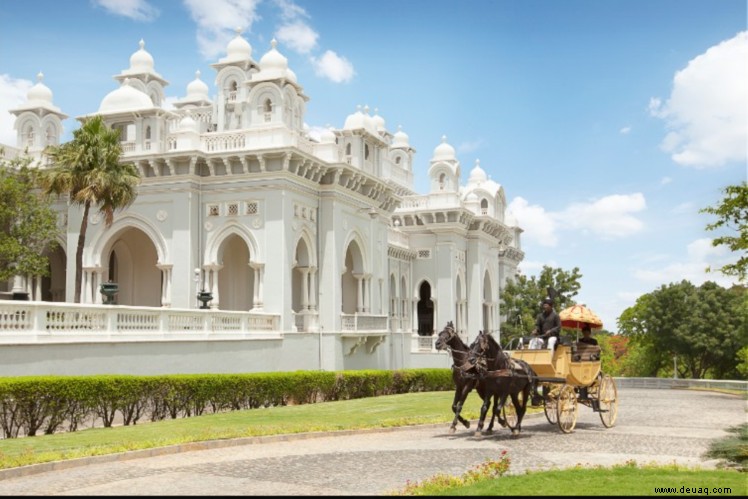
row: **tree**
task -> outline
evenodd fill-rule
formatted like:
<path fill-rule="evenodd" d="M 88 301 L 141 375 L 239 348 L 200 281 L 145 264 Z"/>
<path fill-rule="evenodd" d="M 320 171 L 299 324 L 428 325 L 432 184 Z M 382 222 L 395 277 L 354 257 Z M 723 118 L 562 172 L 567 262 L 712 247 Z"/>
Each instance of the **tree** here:
<path fill-rule="evenodd" d="M 71 203 L 83 207 L 83 211 L 76 251 L 75 302 L 80 303 L 82 269 L 82 258 L 90 209 L 97 208 L 104 217 L 106 227 L 111 226 L 115 212 L 131 205 L 137 197 L 137 187 L 140 181 L 139 173 L 132 163 L 119 163 L 122 151 L 119 139 L 119 131 L 108 129 L 101 116 L 96 116 L 86 121 L 79 129 L 73 132 L 73 140 L 59 146 L 49 148 L 46 152 L 54 165 L 43 173 L 41 183 L 46 193 L 53 193 L 59 195 L 67 194 Z"/>
<path fill-rule="evenodd" d="M 48 259 L 44 254 L 44 249 L 51 250 L 57 245 L 55 238 L 58 233 L 57 217 L 48 200 L 40 196 L 35 186 L 36 170 L 29 168 L 31 158 L 20 158 L 9 161 L 0 161 L 0 237 L 0 281 L 6 281 L 17 275 L 48 275 Z"/>
<path fill-rule="evenodd" d="M 719 216 L 718 221 L 706 226 L 706 230 L 714 230 L 724 227 L 734 230 L 738 236 L 729 235 L 717 237 L 712 242 L 713 246 L 725 245 L 733 252 L 739 254 L 737 262 L 724 265 L 719 269 L 723 274 L 737 277 L 740 282 L 745 281 L 748 276 L 748 181 L 738 185 L 731 185 L 723 189 L 725 196 L 718 206 L 705 208 L 699 211 Z"/>
<path fill-rule="evenodd" d="M 548 295 L 547 287 L 552 287 L 559 293 L 554 306 L 557 312 L 574 304 L 573 297 L 577 295 L 580 288 L 579 280 L 582 276 L 576 266 L 571 272 L 545 265 L 538 276 L 529 277 L 522 275 L 518 275 L 515 280 L 508 280 L 501 294 L 501 310 L 504 317 L 501 327 L 503 342 L 528 334 L 533 329 L 536 316 L 540 310 L 540 304 Z"/>
<path fill-rule="evenodd" d="M 621 314 L 618 322 L 621 334 L 632 338 L 632 342 L 645 350 L 641 355 L 648 359 L 647 363 L 653 370 L 646 375 L 655 375 L 659 372 L 669 370 L 674 356 L 677 356 L 679 375 L 699 379 L 708 375 L 719 378 L 737 376 L 737 360 L 735 354 L 748 340 L 748 289 L 739 285 L 726 289 L 712 282 L 706 282 L 698 287 L 684 280 L 677 284 L 669 284 L 639 298 L 634 306 L 627 309 Z"/>

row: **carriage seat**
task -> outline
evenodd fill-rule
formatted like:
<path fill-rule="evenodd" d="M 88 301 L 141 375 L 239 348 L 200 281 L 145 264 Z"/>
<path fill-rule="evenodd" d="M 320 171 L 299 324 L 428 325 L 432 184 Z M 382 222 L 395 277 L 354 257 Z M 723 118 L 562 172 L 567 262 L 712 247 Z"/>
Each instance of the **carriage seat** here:
<path fill-rule="evenodd" d="M 601 350 L 600 345 L 592 345 L 585 343 L 578 342 L 575 344 L 575 348 L 572 354 L 572 361 L 595 361 L 600 360 Z"/>

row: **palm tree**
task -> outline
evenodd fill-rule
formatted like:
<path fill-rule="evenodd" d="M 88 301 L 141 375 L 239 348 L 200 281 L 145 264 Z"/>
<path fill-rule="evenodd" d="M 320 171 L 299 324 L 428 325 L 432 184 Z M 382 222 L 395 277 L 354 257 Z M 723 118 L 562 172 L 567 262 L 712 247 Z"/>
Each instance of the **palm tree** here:
<path fill-rule="evenodd" d="M 120 163 L 121 150 L 119 130 L 108 129 L 101 116 L 96 116 L 84 122 L 82 126 L 73 132 L 73 140 L 59 146 L 50 147 L 46 152 L 52 163 L 52 167 L 44 171 L 41 178 L 41 186 L 46 194 L 68 195 L 71 203 L 83 207 L 83 213 L 76 251 L 75 303 L 80 303 L 82 274 L 82 258 L 90 209 L 97 206 L 103 216 L 107 227 L 111 226 L 115 211 L 123 209 L 131 205 L 137 197 L 137 187 L 140 182 L 140 176 L 135 166 L 131 163 Z"/>

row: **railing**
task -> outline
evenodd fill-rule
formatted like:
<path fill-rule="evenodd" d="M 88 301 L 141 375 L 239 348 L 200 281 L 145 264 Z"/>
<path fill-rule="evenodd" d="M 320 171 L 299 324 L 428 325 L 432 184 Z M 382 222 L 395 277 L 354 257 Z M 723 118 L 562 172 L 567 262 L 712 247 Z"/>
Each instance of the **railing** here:
<path fill-rule="evenodd" d="M 439 335 L 421 336 L 414 332 L 411 337 L 411 352 L 436 352 L 435 343 Z"/>
<path fill-rule="evenodd" d="M 403 232 L 392 228 L 388 228 L 388 244 L 393 244 L 405 248 L 410 248 L 409 236 Z"/>
<path fill-rule="evenodd" d="M 319 329 L 319 313 L 310 311 L 306 311 L 298 312 L 294 312 L 294 322 L 297 332 L 317 332 Z"/>
<path fill-rule="evenodd" d="M 218 133 L 200 137 L 202 149 L 208 152 L 228 151 L 231 150 L 244 149 L 246 142 L 245 133 L 240 133 L 233 132 L 229 133 Z"/>
<path fill-rule="evenodd" d="M 69 341 L 81 341 L 149 339 L 180 339 L 191 332 L 209 336 L 230 334 L 232 338 L 243 334 L 270 333 L 280 338 L 280 315 L 248 312 L 98 305 L 86 305 L 63 303 L 0 300 L 0 344 Z"/>
<path fill-rule="evenodd" d="M 388 330 L 387 323 L 389 318 L 385 315 L 353 314 L 341 314 L 341 328 L 342 332 L 387 332 Z"/>
<path fill-rule="evenodd" d="M 460 195 L 457 193 L 448 192 L 446 193 L 432 193 L 428 195 L 407 196 L 403 198 L 400 209 L 439 209 L 460 207 L 461 205 Z"/>

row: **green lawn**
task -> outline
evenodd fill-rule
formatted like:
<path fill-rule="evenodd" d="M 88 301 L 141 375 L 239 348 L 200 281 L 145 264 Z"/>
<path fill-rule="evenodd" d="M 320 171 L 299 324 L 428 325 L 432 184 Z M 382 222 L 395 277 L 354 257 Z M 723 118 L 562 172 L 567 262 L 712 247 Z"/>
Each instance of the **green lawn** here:
<path fill-rule="evenodd" d="M 276 407 L 231 412 L 109 428 L 92 428 L 70 433 L 0 440 L 0 469 L 74 458 L 208 440 L 306 432 L 388 427 L 443 422 L 446 430 L 452 419 L 451 406 L 453 392 L 427 392 L 294 406 Z M 504 476 L 451 487 L 411 488 L 410 493 L 436 495 L 655 495 L 654 487 L 730 488 L 733 495 L 748 495 L 745 473 L 725 470 L 704 470 L 669 467 L 639 467 L 635 465 L 593 469 L 575 469 Z M 480 400 L 474 392 L 469 397 L 463 412 L 464 417 L 473 420 L 479 417 Z"/>

